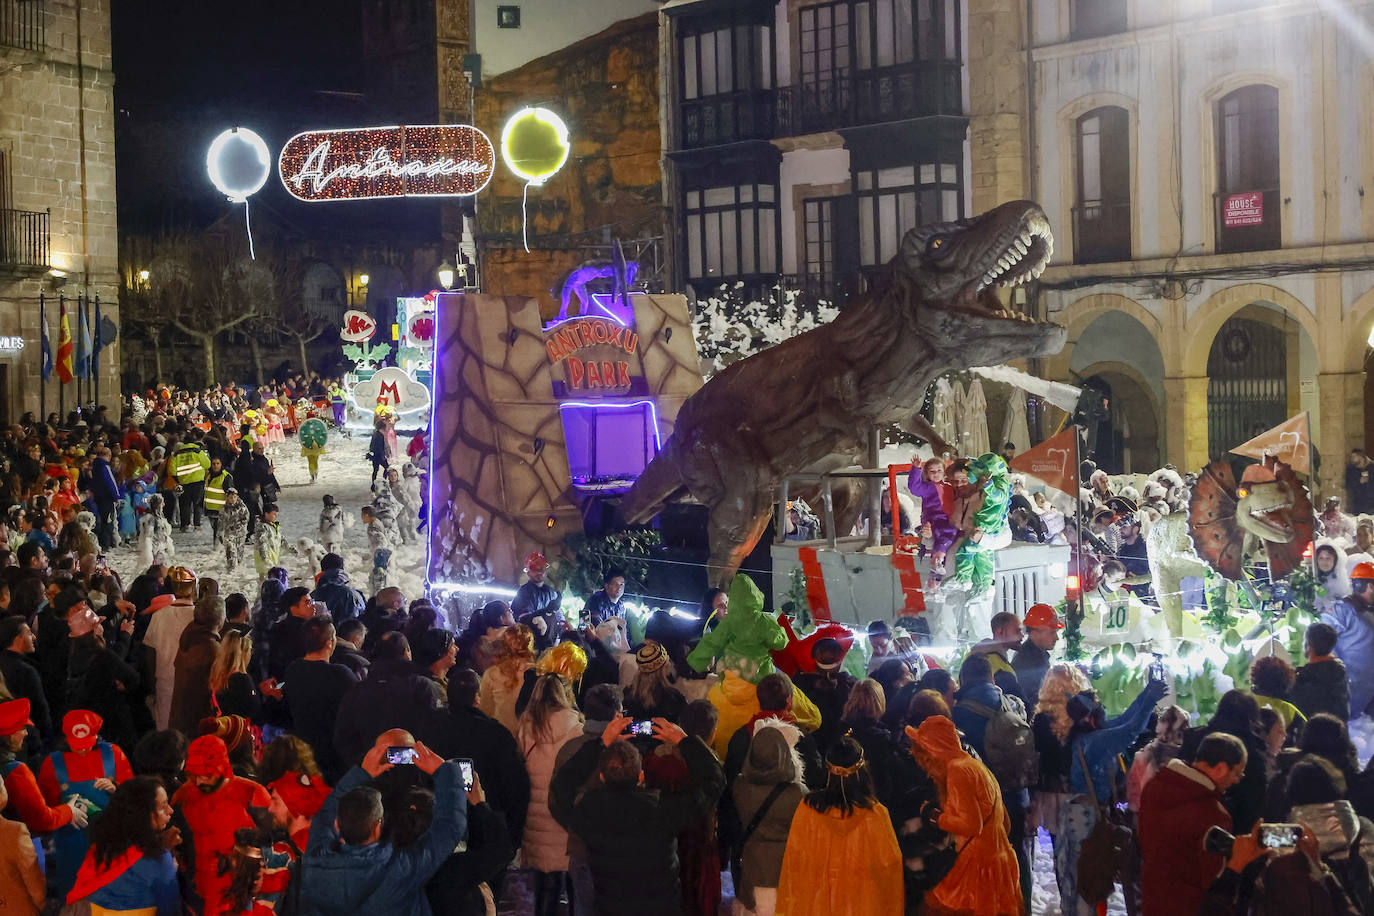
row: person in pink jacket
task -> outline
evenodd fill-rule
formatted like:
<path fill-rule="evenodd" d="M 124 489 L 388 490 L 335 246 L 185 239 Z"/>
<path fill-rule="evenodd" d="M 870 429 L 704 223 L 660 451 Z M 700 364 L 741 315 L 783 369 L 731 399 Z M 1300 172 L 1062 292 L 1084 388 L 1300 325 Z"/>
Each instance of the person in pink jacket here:
<path fill-rule="evenodd" d="M 530 799 L 522 844 L 522 862 L 535 871 L 535 916 L 553 916 L 558 910 L 560 893 L 565 887 L 571 895 L 571 882 L 567 882 L 569 864 L 567 831 L 554 819 L 549 806 L 550 787 L 553 780 L 557 755 L 565 743 L 583 733 L 584 718 L 576 709 L 572 686 L 561 675 L 551 672 L 540 676 L 536 682 L 528 705 L 520 716 L 516 737 L 525 761 L 530 781 Z"/>

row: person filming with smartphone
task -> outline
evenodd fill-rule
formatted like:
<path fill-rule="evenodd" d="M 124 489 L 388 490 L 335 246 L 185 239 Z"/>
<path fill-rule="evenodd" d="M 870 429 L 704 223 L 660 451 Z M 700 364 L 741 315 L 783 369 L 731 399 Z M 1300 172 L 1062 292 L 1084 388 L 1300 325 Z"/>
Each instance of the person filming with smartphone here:
<path fill-rule="evenodd" d="M 633 718 L 618 715 L 605 727 L 600 740 L 586 742 L 556 773 L 551 784 L 550 809 L 556 819 L 585 843 L 595 891 L 595 911 L 602 916 L 635 916 L 646 913 L 679 916 L 684 912 L 676 837 L 715 804 L 724 786 L 724 775 L 711 750 L 698 737 L 689 737 L 680 727 L 662 718 L 652 719 L 652 738 L 677 747 L 688 767 L 688 783 L 682 790 L 657 792 L 644 789 L 641 751 L 625 737 Z"/>

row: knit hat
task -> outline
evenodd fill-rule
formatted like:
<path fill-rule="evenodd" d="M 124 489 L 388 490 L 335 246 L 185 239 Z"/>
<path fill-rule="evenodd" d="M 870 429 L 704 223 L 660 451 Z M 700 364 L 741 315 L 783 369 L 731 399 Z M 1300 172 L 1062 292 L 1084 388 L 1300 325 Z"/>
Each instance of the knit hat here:
<path fill-rule="evenodd" d="M 0 703 L 0 737 L 5 737 L 15 734 L 23 728 L 34 724 L 30 717 L 31 706 L 28 698 L 20 698 Z"/>
<path fill-rule="evenodd" d="M 197 738 L 188 746 L 186 763 L 183 768 L 187 776 L 232 776 L 232 770 L 228 757 L 228 748 L 221 738 L 211 733 Z"/>
<path fill-rule="evenodd" d="M 92 747 L 97 743 L 103 720 L 99 715 L 89 710 L 77 709 L 68 712 L 63 719 L 62 728 L 67 738 L 69 747 L 74 751 L 83 751 Z"/>
<path fill-rule="evenodd" d="M 665 648 L 655 640 L 648 639 L 635 651 L 635 659 L 640 672 L 648 674 L 658 671 L 668 664 L 669 658 Z"/>
<path fill-rule="evenodd" d="M 217 737 L 222 740 L 226 747 L 228 752 L 234 751 L 247 740 L 251 738 L 250 724 L 244 717 L 237 715 L 229 715 L 209 718 L 201 721 L 200 726 L 202 732 L 209 736 Z"/>

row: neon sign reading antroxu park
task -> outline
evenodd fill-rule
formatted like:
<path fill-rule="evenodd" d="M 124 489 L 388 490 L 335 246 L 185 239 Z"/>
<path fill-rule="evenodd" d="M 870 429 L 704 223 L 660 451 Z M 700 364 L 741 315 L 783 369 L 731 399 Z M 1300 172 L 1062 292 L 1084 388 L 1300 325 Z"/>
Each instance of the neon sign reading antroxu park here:
<path fill-rule="evenodd" d="M 562 370 L 568 392 L 609 394 L 624 393 L 631 388 L 631 360 L 637 362 L 638 332 L 614 321 L 597 317 L 579 317 L 562 322 L 545 330 L 545 342 L 548 358 L 552 366 Z"/>
<path fill-rule="evenodd" d="M 283 147 L 278 162 L 280 178 L 287 191 L 302 201 L 327 201 L 406 197 L 468 196 L 483 191 L 493 176 L 496 155 L 487 135 L 469 125 L 433 125 L 312 131 L 295 135 Z"/>

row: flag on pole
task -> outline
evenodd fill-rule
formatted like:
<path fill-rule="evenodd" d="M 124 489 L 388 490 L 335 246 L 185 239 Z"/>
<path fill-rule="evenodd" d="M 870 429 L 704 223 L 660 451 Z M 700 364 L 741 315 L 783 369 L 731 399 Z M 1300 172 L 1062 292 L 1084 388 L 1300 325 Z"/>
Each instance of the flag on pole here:
<path fill-rule="evenodd" d="M 1311 474 L 1311 437 L 1309 412 L 1305 411 L 1231 450 L 1235 454 L 1262 460 L 1267 455 L 1271 455 L 1290 466 L 1298 474 Z"/>
<path fill-rule="evenodd" d="M 60 298 L 59 335 L 56 367 L 59 381 L 64 384 L 71 382 L 74 378 L 73 361 L 73 344 L 67 312 L 65 297 Z"/>
<path fill-rule="evenodd" d="M 1008 464 L 1011 469 L 1035 478 L 1050 488 L 1060 491 L 1076 503 L 1079 492 L 1079 472 L 1077 454 L 1077 427 L 1071 426 L 1056 435 L 1021 454 L 1015 456 Z"/>
<path fill-rule="evenodd" d="M 49 331 L 46 319 L 46 304 L 44 298 L 40 296 L 40 322 L 41 344 L 41 375 L 42 381 L 47 382 L 51 377 L 53 366 L 53 356 L 50 343 Z"/>
<path fill-rule="evenodd" d="M 77 303 L 78 319 L 78 336 L 75 347 L 75 371 L 77 378 L 85 380 L 90 377 L 91 359 L 91 341 L 86 314 L 86 304 L 79 299 Z"/>
<path fill-rule="evenodd" d="M 93 344 L 91 352 L 91 358 L 92 376 L 97 379 L 99 375 L 99 354 L 104 345 L 102 338 L 102 318 L 100 301 L 98 295 L 95 299 L 95 312 L 93 324 Z"/>

